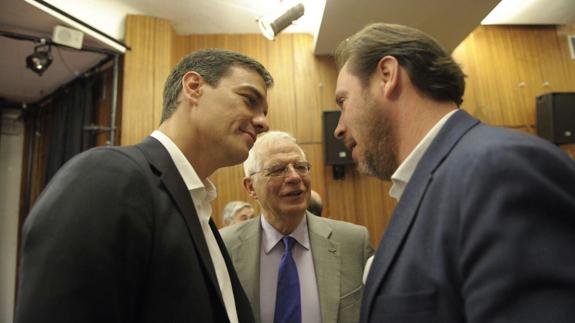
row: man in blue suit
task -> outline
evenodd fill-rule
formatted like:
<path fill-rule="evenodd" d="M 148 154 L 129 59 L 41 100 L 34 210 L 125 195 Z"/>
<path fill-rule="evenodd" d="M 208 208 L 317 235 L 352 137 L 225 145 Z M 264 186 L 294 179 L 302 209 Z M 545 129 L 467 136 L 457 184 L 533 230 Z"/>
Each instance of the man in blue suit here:
<path fill-rule="evenodd" d="M 575 315 L 575 174 L 575 163 L 558 148 L 541 139 L 512 130 L 487 126 L 460 109 L 465 85 L 462 70 L 432 38 L 415 29 L 399 25 L 375 24 L 367 27 L 340 44 L 335 55 L 340 69 L 335 98 L 343 111 L 334 135 L 344 140 L 361 172 L 394 182 L 389 194 L 398 200 L 398 205 L 382 239 L 366 282 L 361 312 L 361 322 L 407 322 L 476 323 L 503 322 L 572 322 Z"/>

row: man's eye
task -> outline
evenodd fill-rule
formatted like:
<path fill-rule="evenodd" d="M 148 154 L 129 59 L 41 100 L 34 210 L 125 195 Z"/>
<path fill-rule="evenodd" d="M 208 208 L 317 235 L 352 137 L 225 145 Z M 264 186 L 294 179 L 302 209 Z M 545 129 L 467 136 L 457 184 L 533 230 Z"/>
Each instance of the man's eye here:
<path fill-rule="evenodd" d="M 279 175 L 283 173 L 285 169 L 285 167 L 281 166 L 276 166 L 278 167 L 273 167 L 268 170 L 268 174 L 272 176 L 274 176 Z"/>
<path fill-rule="evenodd" d="M 307 166 L 300 165 L 297 165 L 293 167 L 297 170 L 296 171 L 300 172 L 304 172 L 307 171 Z"/>
<path fill-rule="evenodd" d="M 255 106 L 257 102 L 256 99 L 251 96 L 247 95 L 246 96 L 245 94 L 244 99 L 247 105 L 251 106 Z"/>

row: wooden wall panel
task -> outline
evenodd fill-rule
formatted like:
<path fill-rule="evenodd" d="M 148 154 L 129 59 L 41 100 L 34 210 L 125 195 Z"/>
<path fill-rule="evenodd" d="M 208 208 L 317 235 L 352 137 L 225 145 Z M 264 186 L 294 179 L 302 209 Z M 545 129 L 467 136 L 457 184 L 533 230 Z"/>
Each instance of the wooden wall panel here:
<path fill-rule="evenodd" d="M 470 78 L 469 75 L 476 75 L 475 69 L 478 64 L 475 59 L 475 55 L 465 55 L 469 52 L 472 52 L 475 47 L 475 38 L 473 34 L 467 38 L 467 41 L 461 43 L 454 51 L 452 55 L 458 62 L 460 64 L 466 75 L 465 79 L 466 83 L 465 91 L 463 99 L 462 108 L 484 122 L 487 117 L 483 114 L 484 108 L 480 107 L 476 98 L 475 89 L 477 86 L 475 77 Z"/>
<path fill-rule="evenodd" d="M 126 21 L 126 43 L 133 49 L 125 54 L 124 59 L 124 79 L 123 90 L 124 88 L 122 119 L 123 121 L 121 143 L 125 145 L 137 143 L 143 137 L 145 133 L 154 128 L 153 118 L 154 85 L 150 78 L 153 74 L 154 50 L 155 45 L 154 38 L 154 18 L 150 17 L 134 16 L 127 16 Z"/>
<path fill-rule="evenodd" d="M 334 58 L 333 57 L 327 56 L 320 56 L 315 58 L 315 64 L 314 64 L 318 71 L 319 80 L 318 87 L 320 105 L 323 110 L 333 110 L 337 109 L 335 102 L 335 92 L 337 77 L 337 71 Z"/>
<path fill-rule="evenodd" d="M 302 142 L 321 143 L 322 139 L 321 133 L 322 129 L 318 122 L 321 118 L 322 107 L 320 104 L 319 79 L 318 70 L 315 66 L 315 57 L 313 54 L 313 36 L 306 34 L 297 34 L 293 36 L 294 46 L 293 56 L 294 68 L 292 75 L 294 76 L 294 85 L 293 89 L 295 97 L 296 127 L 295 136 Z"/>
<path fill-rule="evenodd" d="M 172 67 L 173 62 L 172 51 L 172 45 L 175 33 L 169 22 L 161 19 L 146 16 L 128 15 L 126 19 L 126 44 L 132 48 L 124 57 L 124 69 L 122 115 L 121 144 L 126 145 L 138 143 L 159 125 L 162 107 L 162 94 L 164 82 Z"/>
<path fill-rule="evenodd" d="M 325 208 L 324 212 L 328 218 L 349 221 L 364 216 L 357 213 L 357 207 L 358 203 L 356 199 L 356 192 L 354 187 L 355 179 L 355 171 L 349 166 L 345 167 L 344 179 L 340 180 L 335 180 L 333 176 L 333 166 L 326 166 L 324 173 L 325 183 L 327 194 L 323 196 L 324 200 Z"/>
<path fill-rule="evenodd" d="M 179 61 L 186 55 L 191 52 L 190 48 L 189 37 L 183 36 L 178 35 L 174 33 L 172 40 L 173 44 L 171 56 L 171 60 L 172 66 L 176 66 Z"/>
<path fill-rule="evenodd" d="M 535 125 L 535 97 L 545 93 L 563 91 L 575 91 L 575 66 L 569 59 L 569 53 L 562 47 L 566 45 L 566 39 L 562 38 L 558 29 L 553 26 L 480 26 L 455 49 L 453 56 L 462 66 L 467 76 L 467 87 L 463 107 L 485 122 L 490 124 L 511 127 L 531 127 Z"/>
<path fill-rule="evenodd" d="M 486 123 L 513 128 L 536 135 L 536 97 L 549 92 L 575 92 L 575 60 L 570 58 L 567 35 L 575 33 L 575 24 L 563 26 L 480 26 L 461 43 L 453 52 L 454 59 L 460 63 L 467 76 L 467 84 L 463 107 L 465 109 Z M 560 147 L 573 157 L 572 144 Z"/>
<path fill-rule="evenodd" d="M 155 20 L 156 29 L 155 27 L 154 52 L 154 56 L 155 58 L 153 66 L 154 66 L 153 83 L 155 89 L 160 89 L 160 91 L 154 91 L 153 110 L 153 127 L 155 128 L 159 126 L 163 109 L 163 90 L 166 80 L 175 64 L 173 64 L 172 59 L 173 44 L 175 33 L 170 23 L 162 20 Z"/>
<path fill-rule="evenodd" d="M 354 170 L 355 176 L 354 186 L 355 196 L 354 204 L 356 204 L 355 217 L 349 221 L 364 225 L 370 229 L 371 238 L 374 245 L 378 245 L 380 238 L 390 219 L 396 204 L 395 200 L 389 197 L 388 193 L 392 183 L 388 181 L 381 181 L 375 178 L 361 175 Z"/>
<path fill-rule="evenodd" d="M 294 74 L 294 67 L 293 52 L 300 49 L 294 49 L 293 38 L 294 34 L 285 34 L 278 36 L 274 42 L 267 41 L 266 46 L 267 50 L 268 62 L 266 66 L 276 81 L 274 87 L 270 93 L 268 102 L 270 108 L 269 113 L 270 129 L 287 131 L 299 139 L 297 135 L 296 120 L 296 106 L 294 84 L 296 77 Z M 260 39 L 266 40 L 258 34 Z"/>
<path fill-rule="evenodd" d="M 325 178 L 324 180 L 325 172 L 324 158 L 323 151 L 323 147 L 321 143 L 316 143 L 308 144 L 302 143 L 300 145 L 304 151 L 308 160 L 312 166 L 311 173 L 311 185 L 312 189 L 319 193 L 323 200 L 325 198 L 327 189 L 325 185 Z"/>
<path fill-rule="evenodd" d="M 557 27 L 557 44 L 559 48 L 559 55 L 560 53 L 562 67 L 563 67 L 567 74 L 567 81 L 561 85 L 567 85 L 567 86 L 575 84 L 575 59 L 570 58 L 570 54 L 571 55 L 568 43 L 568 36 L 571 35 L 571 36 L 575 35 L 575 23 L 571 24 Z M 573 89 L 568 87 L 565 91 L 573 91 Z"/>

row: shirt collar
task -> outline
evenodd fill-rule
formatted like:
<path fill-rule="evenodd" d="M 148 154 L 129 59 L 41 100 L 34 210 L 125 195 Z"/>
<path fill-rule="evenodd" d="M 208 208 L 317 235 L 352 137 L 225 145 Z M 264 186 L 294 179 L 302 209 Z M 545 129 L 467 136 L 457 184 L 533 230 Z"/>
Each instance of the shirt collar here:
<path fill-rule="evenodd" d="M 183 179 L 186 186 L 189 191 L 193 191 L 197 190 L 202 199 L 209 201 L 211 201 L 215 199 L 217 195 L 216 189 L 212 182 L 208 179 L 202 181 L 198 176 L 193 167 L 175 143 L 166 135 L 158 130 L 156 130 L 150 135 L 155 138 L 165 147 L 173 161 L 178 171 Z"/>
<path fill-rule="evenodd" d="M 404 191 L 418 164 L 422 157 L 446 122 L 457 110 L 457 108 L 444 116 L 436 123 L 432 129 L 428 131 L 428 132 L 415 148 L 401 164 L 391 177 L 392 185 L 389 191 L 389 195 L 398 201 L 399 201 Z"/>
<path fill-rule="evenodd" d="M 260 217 L 261 219 L 262 231 L 262 242 L 264 249 L 264 253 L 269 254 L 272 249 L 273 249 L 284 236 L 284 235 L 275 229 L 267 220 L 262 214 Z M 307 215 L 304 214 L 303 218 L 293 232 L 289 236 L 293 237 L 301 246 L 308 250 L 310 250 L 309 236 L 308 232 L 307 219 Z"/>

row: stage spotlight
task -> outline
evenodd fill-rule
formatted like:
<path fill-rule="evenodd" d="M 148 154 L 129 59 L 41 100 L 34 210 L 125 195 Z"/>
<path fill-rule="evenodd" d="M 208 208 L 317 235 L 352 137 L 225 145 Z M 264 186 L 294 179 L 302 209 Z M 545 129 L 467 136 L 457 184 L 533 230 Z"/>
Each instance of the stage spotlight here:
<path fill-rule="evenodd" d="M 303 4 L 299 3 L 280 15 L 272 17 L 266 16 L 258 18 L 259 27 L 262 33 L 267 39 L 272 40 L 283 30 L 289 26 L 292 22 L 303 16 L 305 9 Z"/>
<path fill-rule="evenodd" d="M 26 57 L 26 67 L 36 73 L 40 76 L 45 72 L 52 62 L 53 59 L 51 55 L 51 49 L 50 45 L 42 44 L 35 46 L 34 53 Z"/>

